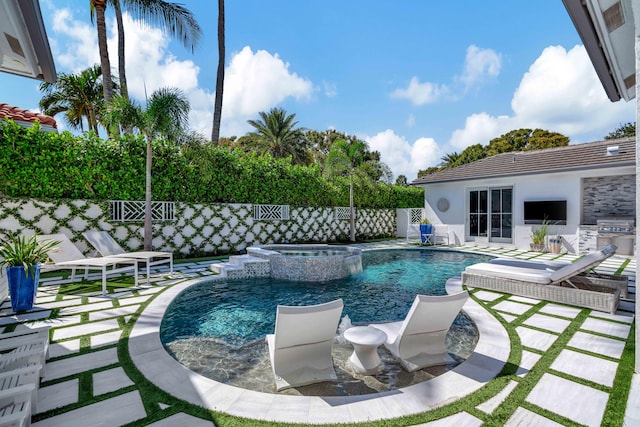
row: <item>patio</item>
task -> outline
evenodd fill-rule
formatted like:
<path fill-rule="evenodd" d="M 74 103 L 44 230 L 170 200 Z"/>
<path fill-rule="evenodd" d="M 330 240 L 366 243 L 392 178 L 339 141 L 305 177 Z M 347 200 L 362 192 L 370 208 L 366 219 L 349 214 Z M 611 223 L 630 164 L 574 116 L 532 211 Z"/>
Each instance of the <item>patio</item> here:
<path fill-rule="evenodd" d="M 312 410 L 314 404 L 311 399 L 304 408 L 290 408 L 291 423 L 347 423 L 399 416 L 404 417 L 385 420 L 384 425 L 503 425 L 599 425 L 603 424 L 632 425 L 640 423 L 640 377 L 633 374 L 633 323 L 636 261 L 614 256 L 598 267 L 598 272 L 630 275 L 630 300 L 621 302 L 620 310 L 614 315 L 480 290 L 473 293 L 477 302 L 502 323 L 513 342 L 508 362 L 498 377 L 467 397 L 416 415 L 383 411 L 374 398 L 348 412 L 349 417 L 319 419 Z M 39 393 L 38 414 L 33 417 L 33 426 L 138 425 L 166 426 L 175 425 L 274 425 L 263 421 L 252 421 L 204 409 L 177 399 L 157 388 L 136 369 L 130 358 L 127 343 L 130 332 L 142 312 L 160 293 L 187 280 L 211 275 L 209 268 L 211 261 L 176 264 L 174 278 L 164 277 L 160 268 L 150 288 L 134 290 L 123 288 L 105 298 L 99 292 L 89 295 L 59 294 L 60 287 L 53 278 L 39 289 L 36 311 L 16 316 L 11 314 L 8 301 L 2 305 L 0 326 L 6 328 L 18 322 L 29 322 L 33 325 L 52 325 L 51 355 Z M 558 256 L 503 248 L 467 246 L 456 249 L 522 258 L 550 259 Z M 403 240 L 360 245 L 363 249 L 405 246 L 412 244 Z M 209 398 L 213 401 L 230 399 L 214 391 Z M 262 410 L 259 404 L 254 409 L 258 415 Z M 568 254 L 561 259 L 572 259 Z"/>

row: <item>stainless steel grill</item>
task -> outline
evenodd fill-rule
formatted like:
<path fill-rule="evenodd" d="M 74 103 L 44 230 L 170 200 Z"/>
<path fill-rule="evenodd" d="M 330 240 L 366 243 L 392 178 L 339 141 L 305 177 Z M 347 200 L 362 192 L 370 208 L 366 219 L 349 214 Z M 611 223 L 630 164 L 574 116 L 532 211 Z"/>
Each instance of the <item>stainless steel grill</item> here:
<path fill-rule="evenodd" d="M 635 221 L 635 217 L 627 216 L 622 217 L 602 217 L 597 219 L 597 248 L 599 249 L 610 244 L 615 244 L 618 248 L 617 253 L 623 255 L 633 255 L 634 251 Z"/>

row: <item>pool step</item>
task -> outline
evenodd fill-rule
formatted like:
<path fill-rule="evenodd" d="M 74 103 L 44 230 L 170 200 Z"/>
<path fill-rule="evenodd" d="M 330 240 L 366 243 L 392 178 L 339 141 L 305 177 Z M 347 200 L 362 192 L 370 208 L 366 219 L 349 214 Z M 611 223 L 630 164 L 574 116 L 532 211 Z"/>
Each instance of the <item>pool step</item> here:
<path fill-rule="evenodd" d="M 210 269 L 224 277 L 233 278 L 245 278 L 268 277 L 271 275 L 270 262 L 268 260 L 248 255 L 240 255 L 238 256 L 230 256 L 228 262 L 224 263 L 215 263 L 211 264 Z"/>

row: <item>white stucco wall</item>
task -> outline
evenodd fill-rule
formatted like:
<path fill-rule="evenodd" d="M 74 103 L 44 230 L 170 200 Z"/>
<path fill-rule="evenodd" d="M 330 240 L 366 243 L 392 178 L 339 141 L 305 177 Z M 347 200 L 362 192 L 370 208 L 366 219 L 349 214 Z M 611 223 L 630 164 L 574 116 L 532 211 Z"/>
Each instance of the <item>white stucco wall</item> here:
<path fill-rule="evenodd" d="M 582 178 L 628 174 L 635 174 L 635 167 L 630 167 L 574 171 L 558 173 L 471 180 L 445 183 L 437 183 L 422 185 L 425 189 L 425 204 L 426 216 L 433 224 L 446 224 L 449 228 L 451 243 L 456 244 L 472 241 L 489 244 L 487 237 L 477 238 L 473 240 L 467 239 L 465 226 L 467 207 L 467 190 L 496 187 L 513 187 L 513 246 L 517 248 L 529 248 L 530 234 L 533 225 L 524 225 L 524 200 L 567 200 L 567 224 L 550 227 L 550 234 L 559 234 L 563 236 L 567 250 L 575 253 L 578 249 L 578 242 L 582 211 Z M 437 205 L 440 198 L 446 198 L 449 202 L 449 209 L 444 212 L 438 210 Z"/>

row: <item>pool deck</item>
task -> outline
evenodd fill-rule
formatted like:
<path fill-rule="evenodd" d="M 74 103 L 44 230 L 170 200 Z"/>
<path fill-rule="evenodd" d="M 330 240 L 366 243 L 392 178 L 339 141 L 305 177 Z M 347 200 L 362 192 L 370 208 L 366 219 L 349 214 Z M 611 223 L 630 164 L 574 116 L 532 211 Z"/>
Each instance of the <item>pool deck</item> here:
<path fill-rule="evenodd" d="M 478 426 L 488 422 L 492 425 L 600 425 L 615 418 L 627 425 L 640 425 L 640 375 L 617 375 L 619 366 L 628 369 L 628 358 L 623 357 L 624 348 L 631 335 L 635 302 L 636 261 L 616 256 L 605 261 L 596 271 L 612 274 L 624 266 L 622 274 L 630 276 L 630 298 L 621 302 L 619 311 L 614 315 L 476 289 L 468 309 L 476 313 L 482 338 L 476 356 L 441 377 L 393 392 L 357 398 L 325 398 L 310 396 L 283 396 L 250 392 L 206 380 L 182 367 L 158 347 L 157 326 L 168 300 L 190 281 L 210 277 L 210 262 L 176 264 L 173 277 L 165 276 L 166 269 L 157 269 L 152 280 L 154 286 L 134 290 L 126 289 L 103 297 L 99 292 L 89 295 L 59 295 L 60 281 L 53 277 L 41 284 L 34 311 L 14 316 L 7 300 L 0 307 L 0 329 L 15 323 L 52 326 L 50 356 L 38 395 L 38 414 L 33 417 L 33 426 L 141 425 L 162 426 L 212 426 L 214 422 L 202 418 L 208 413 L 157 390 L 156 386 L 183 400 L 223 412 L 254 419 L 266 419 L 299 423 L 345 423 L 389 419 L 417 413 L 412 424 L 397 422 L 393 425 L 448 425 Z M 552 259 L 558 256 L 496 247 L 464 246 L 458 250 L 521 258 Z M 490 382 L 509 356 L 507 329 L 518 337 L 523 347 L 511 374 Z M 366 249 L 411 246 L 404 239 L 356 246 Z M 619 396 L 626 397 L 629 386 L 627 410 L 621 420 Z M 447 411 L 446 404 L 460 402 L 459 411 Z M 471 400 L 462 396 L 477 390 Z M 574 256 L 566 255 L 560 259 L 572 260 Z M 225 426 L 223 416 L 216 425 Z"/>

